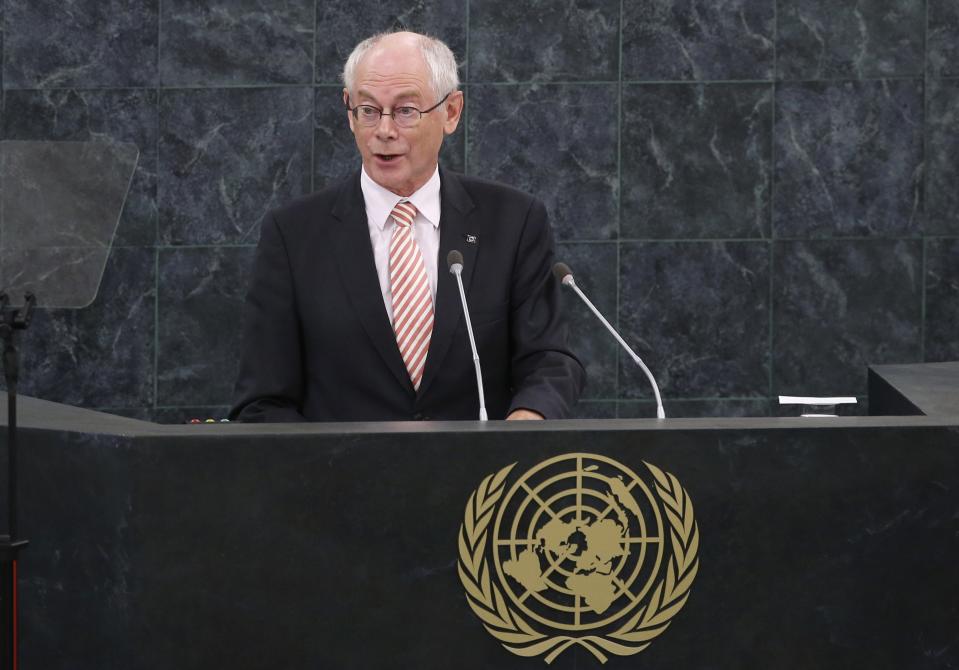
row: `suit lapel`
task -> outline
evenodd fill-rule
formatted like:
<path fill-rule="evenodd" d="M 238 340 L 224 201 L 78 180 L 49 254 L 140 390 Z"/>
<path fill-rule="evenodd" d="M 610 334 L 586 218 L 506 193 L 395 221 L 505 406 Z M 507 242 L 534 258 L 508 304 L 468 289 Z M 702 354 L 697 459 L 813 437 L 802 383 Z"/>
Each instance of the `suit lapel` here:
<path fill-rule="evenodd" d="M 339 222 L 333 229 L 332 235 L 338 270 L 347 294 L 356 314 L 383 360 L 397 379 L 411 393 L 413 388 L 401 356 L 384 306 L 371 245 L 366 212 L 358 173 L 343 188 L 332 212 Z"/>
<path fill-rule="evenodd" d="M 419 390 L 420 396 L 426 391 L 435 377 L 447 353 L 454 333 L 462 317 L 462 308 L 455 277 L 449 272 L 446 259 L 450 250 L 457 249 L 464 255 L 464 266 L 462 276 L 465 291 L 468 295 L 477 254 L 478 242 L 482 239 L 479 222 L 469 215 L 475 205 L 460 183 L 458 176 L 441 169 L 441 207 L 439 256 L 437 260 L 437 292 L 435 304 L 434 325 L 422 381 Z M 467 236 L 473 236 L 472 242 L 467 242 Z"/>

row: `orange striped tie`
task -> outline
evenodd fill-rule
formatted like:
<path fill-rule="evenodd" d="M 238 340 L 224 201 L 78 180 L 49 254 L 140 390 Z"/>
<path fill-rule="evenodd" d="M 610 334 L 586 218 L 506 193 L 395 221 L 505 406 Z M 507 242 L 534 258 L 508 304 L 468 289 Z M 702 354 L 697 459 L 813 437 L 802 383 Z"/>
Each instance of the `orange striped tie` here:
<path fill-rule="evenodd" d="M 396 223 L 390 243 L 389 265 L 393 316 L 393 326 L 399 349 L 414 388 L 418 390 L 422 377 L 430 341 L 434 318 L 431 290 L 422 253 L 413 235 L 413 223 L 417 209 L 410 202 L 400 202 L 395 206 L 390 215 Z"/>

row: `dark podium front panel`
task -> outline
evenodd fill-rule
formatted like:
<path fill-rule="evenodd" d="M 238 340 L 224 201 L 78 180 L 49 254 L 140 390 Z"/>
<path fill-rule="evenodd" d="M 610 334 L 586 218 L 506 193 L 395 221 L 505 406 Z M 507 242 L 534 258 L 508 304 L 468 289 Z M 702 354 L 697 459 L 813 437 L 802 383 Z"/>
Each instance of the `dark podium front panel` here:
<path fill-rule="evenodd" d="M 22 437 L 21 534 L 32 542 L 20 561 L 24 669 L 292 668 L 946 668 L 959 666 L 959 419 L 928 417 L 789 419 L 585 421 L 480 425 L 476 423 L 270 426 L 157 426 L 141 422 L 75 416 L 64 422 L 40 411 Z M 494 635 L 471 607 L 461 573 L 473 580 L 472 601 L 487 599 Z M 569 625 L 570 621 L 595 626 L 582 634 Z M 503 646 L 536 651 L 524 658 Z"/>

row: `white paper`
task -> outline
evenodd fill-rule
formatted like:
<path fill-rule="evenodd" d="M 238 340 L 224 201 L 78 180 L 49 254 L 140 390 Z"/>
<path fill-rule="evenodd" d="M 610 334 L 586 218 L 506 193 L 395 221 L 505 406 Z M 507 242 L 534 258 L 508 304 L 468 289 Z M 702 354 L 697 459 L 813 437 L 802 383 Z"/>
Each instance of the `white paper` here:
<path fill-rule="evenodd" d="M 795 404 L 802 405 L 828 405 L 851 404 L 857 404 L 857 397 L 818 397 L 796 396 L 787 396 L 779 395 L 779 403 L 782 405 L 791 405 Z"/>

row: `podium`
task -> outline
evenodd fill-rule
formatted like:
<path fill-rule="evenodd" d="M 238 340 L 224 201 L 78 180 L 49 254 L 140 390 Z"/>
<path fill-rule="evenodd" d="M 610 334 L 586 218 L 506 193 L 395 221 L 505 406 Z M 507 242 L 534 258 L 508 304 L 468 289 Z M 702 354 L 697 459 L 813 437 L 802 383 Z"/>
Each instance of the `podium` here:
<path fill-rule="evenodd" d="M 932 668 L 959 665 L 959 414 L 802 419 L 795 418 L 492 422 L 259 425 L 213 424 L 163 426 L 23 398 L 21 408 L 21 515 L 31 546 L 20 572 L 22 668 L 50 670 L 196 668 L 436 668 Z M 682 605 L 647 647 L 628 656 L 604 651 L 605 665 L 583 644 L 570 644 L 546 665 L 544 653 L 523 657 L 506 649 L 471 608 L 463 578 L 462 536 L 469 504 L 487 477 L 515 463 L 502 484 L 506 490 L 539 466 L 584 454 L 580 476 L 594 456 L 620 464 L 658 489 L 649 464 L 680 481 L 695 515 L 697 571 Z M 509 611 L 538 632 L 556 636 L 522 607 L 536 608 L 532 592 L 521 607 L 516 580 L 493 565 L 497 541 L 491 522 L 486 566 Z M 548 561 L 559 558 L 537 539 L 524 534 L 526 546 Z M 565 540 L 566 561 L 585 556 L 582 537 Z M 649 556 L 672 544 L 646 527 Z M 591 633 L 608 639 L 613 628 L 598 627 Z"/>

